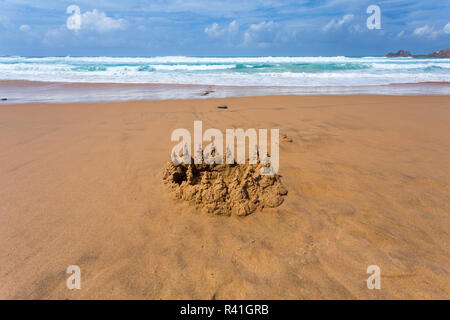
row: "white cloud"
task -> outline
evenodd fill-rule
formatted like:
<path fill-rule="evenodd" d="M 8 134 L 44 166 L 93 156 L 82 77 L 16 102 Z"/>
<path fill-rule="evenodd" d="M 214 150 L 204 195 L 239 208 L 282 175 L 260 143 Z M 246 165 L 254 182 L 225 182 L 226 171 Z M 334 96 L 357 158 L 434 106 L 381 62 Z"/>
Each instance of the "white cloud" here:
<path fill-rule="evenodd" d="M 435 32 L 433 27 L 429 27 L 428 25 L 424 25 L 423 27 L 416 28 L 413 33 L 415 36 L 424 37 L 428 37 L 432 39 L 436 38 L 439 32 L 436 31 Z"/>
<path fill-rule="evenodd" d="M 120 19 L 115 19 L 107 16 L 105 12 L 100 11 L 96 9 L 91 10 L 93 11 L 87 11 L 83 13 L 76 13 L 71 17 L 79 16 L 81 23 L 78 27 L 72 29 L 75 30 L 88 30 L 102 32 L 116 31 L 117 30 L 125 29 L 127 24 L 126 20 L 119 18 Z"/>
<path fill-rule="evenodd" d="M 241 46 L 253 45 L 259 47 L 266 47 L 276 42 L 286 42 L 294 36 L 295 36 L 295 32 L 287 33 L 283 29 L 281 25 L 272 21 L 264 21 L 257 23 L 251 24 L 245 29 L 243 33 L 239 32 L 241 27 L 237 21 L 234 20 L 228 24 L 222 26 L 217 23 L 213 23 L 205 28 L 204 31 L 209 37 L 213 38 L 220 39 L 230 45 L 231 44 Z"/>
<path fill-rule="evenodd" d="M 431 39 L 435 39 L 439 35 L 446 34 L 450 34 L 450 22 L 449 22 L 442 28 L 444 29 L 439 29 L 436 31 L 434 27 L 430 27 L 428 24 L 421 27 L 416 28 L 413 32 L 413 35 L 420 37 L 426 37 Z"/>
<path fill-rule="evenodd" d="M 446 34 L 450 34 L 450 22 L 448 23 L 444 26 L 443 30 Z"/>
<path fill-rule="evenodd" d="M 239 26 L 238 24 L 235 20 L 231 22 L 228 26 L 228 31 L 230 34 L 234 34 L 238 32 L 239 30 Z"/>
<path fill-rule="evenodd" d="M 413 33 L 415 35 L 424 35 L 429 34 L 432 30 L 428 25 L 424 25 L 426 26 L 420 27 L 415 29 Z"/>
<path fill-rule="evenodd" d="M 25 25 L 21 25 L 19 28 L 19 30 L 25 32 L 29 32 L 31 29 L 32 28 L 28 25 L 24 24 Z"/>
<path fill-rule="evenodd" d="M 92 29 L 102 32 L 112 31 L 126 28 L 126 21 L 123 19 L 116 19 L 109 17 L 103 12 L 101 12 L 96 9 L 92 11 L 87 11 L 81 15 L 81 21 L 82 23 L 81 28 Z"/>
<path fill-rule="evenodd" d="M 355 16 L 352 14 L 346 14 L 348 15 L 344 15 L 340 20 L 333 19 L 326 25 L 322 28 L 323 31 L 327 31 L 331 29 L 335 29 L 339 28 L 353 20 Z"/>
<path fill-rule="evenodd" d="M 400 38 L 404 36 L 405 32 L 403 29 L 402 31 L 400 31 L 397 35 L 398 38 Z"/>
<path fill-rule="evenodd" d="M 218 37 L 221 35 L 222 35 L 224 30 L 221 30 L 218 23 L 214 23 L 210 26 L 205 28 L 204 31 L 206 34 L 212 37 Z"/>
<path fill-rule="evenodd" d="M 239 29 L 239 27 L 238 23 L 234 20 L 228 24 L 229 25 L 222 28 L 221 28 L 218 23 L 214 23 L 210 26 L 207 26 L 204 30 L 205 33 L 209 36 L 213 38 L 218 38 L 228 36 L 232 36 L 238 33 Z"/>
<path fill-rule="evenodd" d="M 65 25 L 63 25 L 58 28 L 51 29 L 46 32 L 44 37 L 43 42 L 46 45 L 52 45 L 64 43 L 61 40 L 71 35 L 70 30 L 67 29 Z"/>
<path fill-rule="evenodd" d="M 278 34 L 278 25 L 272 21 L 264 21 L 257 24 L 251 24 L 244 34 L 243 45 L 247 45 L 251 43 L 256 43 L 260 47 L 265 47 L 274 41 Z"/>

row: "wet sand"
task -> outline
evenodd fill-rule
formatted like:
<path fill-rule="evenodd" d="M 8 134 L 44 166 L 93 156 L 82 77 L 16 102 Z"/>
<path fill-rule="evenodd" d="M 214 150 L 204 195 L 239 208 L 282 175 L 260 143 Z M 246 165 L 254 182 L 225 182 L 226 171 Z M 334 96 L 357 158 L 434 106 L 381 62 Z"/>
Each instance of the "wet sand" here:
<path fill-rule="evenodd" d="M 0 105 L 9 104 L 40 103 L 59 103 L 63 101 L 67 103 L 90 103 L 135 101 L 142 100 L 146 101 L 155 100 L 220 98 L 279 95 L 378 95 L 411 96 L 450 96 L 450 82 L 432 82 L 385 84 L 384 85 L 332 86 L 249 86 L 236 85 L 234 86 L 216 85 L 186 84 L 154 83 L 87 83 L 65 82 L 28 81 L 16 80 L 0 80 L 0 99 L 6 98 L 6 101 L 0 101 Z"/>
<path fill-rule="evenodd" d="M 450 298 L 450 129 L 450 100 L 448 96 L 426 97 L 362 96 L 280 96 L 195 100 L 150 101 L 88 104 L 54 104 L 0 105 L 0 299 L 131 299 L 347 299 Z M 193 120 L 203 120 L 203 128 L 278 128 L 293 141 L 280 144 L 280 175 L 289 192 L 281 206 L 256 212 L 246 217 L 229 217 L 207 214 L 182 201 L 174 201 L 160 178 L 173 146 L 169 136 L 175 128 L 185 128 L 193 132 Z M 66 267 L 79 264 L 81 271 L 81 290 L 70 291 L 66 287 Z M 378 265 L 381 269 L 381 290 L 367 290 L 368 265 Z M 227 105 L 229 109 L 216 109 L 220 105 Z"/>

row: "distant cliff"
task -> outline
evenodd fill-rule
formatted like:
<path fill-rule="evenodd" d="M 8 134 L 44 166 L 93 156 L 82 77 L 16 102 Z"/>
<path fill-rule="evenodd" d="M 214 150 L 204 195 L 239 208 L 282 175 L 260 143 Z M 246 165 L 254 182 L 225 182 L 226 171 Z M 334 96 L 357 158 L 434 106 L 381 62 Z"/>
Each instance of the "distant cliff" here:
<path fill-rule="evenodd" d="M 395 53 L 391 52 L 386 55 L 386 57 L 403 57 L 424 58 L 450 58 L 450 49 L 446 48 L 448 49 L 439 50 L 434 52 L 430 54 L 422 55 L 412 55 L 410 51 L 402 50 L 397 51 L 397 53 Z"/>

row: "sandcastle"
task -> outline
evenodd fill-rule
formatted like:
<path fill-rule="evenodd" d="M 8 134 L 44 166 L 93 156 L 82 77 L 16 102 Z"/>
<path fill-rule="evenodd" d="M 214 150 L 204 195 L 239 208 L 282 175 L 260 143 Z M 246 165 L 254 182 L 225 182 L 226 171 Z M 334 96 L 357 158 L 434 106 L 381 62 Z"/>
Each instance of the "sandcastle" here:
<path fill-rule="evenodd" d="M 281 182 L 279 175 L 260 175 L 260 169 L 264 165 L 260 163 L 256 164 L 184 164 L 174 165 L 171 160 L 166 164 L 163 176 L 163 181 L 176 198 L 190 202 L 208 213 L 219 215 L 227 215 L 246 216 L 265 207 L 276 207 L 282 204 L 288 192 Z"/>

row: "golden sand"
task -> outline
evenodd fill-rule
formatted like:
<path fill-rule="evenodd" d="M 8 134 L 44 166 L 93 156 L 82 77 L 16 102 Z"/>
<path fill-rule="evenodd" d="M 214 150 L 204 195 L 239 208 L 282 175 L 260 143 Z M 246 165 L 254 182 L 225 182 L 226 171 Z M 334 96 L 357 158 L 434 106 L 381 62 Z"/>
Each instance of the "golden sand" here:
<path fill-rule="evenodd" d="M 312 299 L 450 298 L 450 240 L 450 97 L 328 96 L 273 96 L 244 98 L 87 104 L 0 105 L 0 299 L 58 298 L 233 299 Z M 191 129 L 194 120 L 202 120 L 205 128 L 279 128 L 290 142 L 280 144 L 280 176 L 289 193 L 282 204 L 244 217 L 210 215 L 184 201 L 174 201 L 160 177 L 174 144 L 169 138 L 175 128 Z M 81 271 L 81 290 L 66 289 L 66 267 L 79 264 Z M 381 269 L 381 290 L 368 290 L 366 284 L 368 265 L 378 265 Z M 220 105 L 227 105 L 229 109 L 216 109 Z"/>
<path fill-rule="evenodd" d="M 242 164 L 192 164 L 181 163 L 176 167 L 172 161 L 168 161 L 163 174 L 163 179 L 169 190 L 173 192 L 175 199 L 188 201 L 207 212 L 217 215 L 227 215 L 246 216 L 266 207 L 273 208 L 280 206 L 288 192 L 281 182 L 278 174 L 262 175 L 259 170 L 264 166 L 260 163 L 252 165 L 247 162 Z"/>

